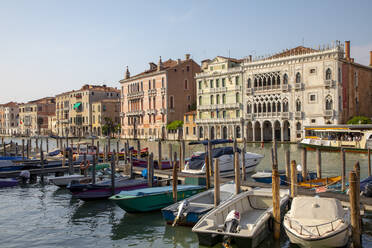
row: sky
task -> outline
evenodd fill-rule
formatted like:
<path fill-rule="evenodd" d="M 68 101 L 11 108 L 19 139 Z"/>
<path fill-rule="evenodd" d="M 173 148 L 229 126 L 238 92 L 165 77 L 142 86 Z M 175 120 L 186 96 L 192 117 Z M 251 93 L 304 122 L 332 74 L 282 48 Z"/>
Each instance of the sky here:
<path fill-rule="evenodd" d="M 337 40 L 351 40 L 351 55 L 357 63 L 369 65 L 369 53 L 372 49 L 371 13 L 372 1 L 305 1 L 265 0 L 257 1 L 179 0 L 167 1 L 163 0 L 151 1 L 134 0 L 130 1 L 58 0 L 0 0 L 0 104 L 12 101 L 25 102 L 79 88 L 85 84 L 104 84 L 120 88 L 119 80 L 123 78 L 127 65 L 132 75 L 148 69 L 148 62 L 157 62 L 160 55 L 163 60 L 183 58 L 187 52 L 198 64 L 202 60 L 220 55 L 241 58 L 249 55 L 258 56 L 275 53 L 301 45 L 316 47 Z"/>

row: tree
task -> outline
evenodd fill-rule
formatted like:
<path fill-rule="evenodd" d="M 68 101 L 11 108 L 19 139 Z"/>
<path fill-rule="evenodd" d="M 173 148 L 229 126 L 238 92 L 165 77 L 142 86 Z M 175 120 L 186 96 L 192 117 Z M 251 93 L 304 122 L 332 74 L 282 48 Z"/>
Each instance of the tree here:
<path fill-rule="evenodd" d="M 107 117 L 105 117 L 104 120 L 105 124 L 102 127 L 102 133 L 107 136 L 111 136 L 110 135 L 115 133 L 116 129 L 116 127 L 113 122 L 111 118 Z"/>
<path fill-rule="evenodd" d="M 176 120 L 172 122 L 168 124 L 167 124 L 166 128 L 169 130 L 176 130 L 181 127 L 183 126 L 183 121 L 180 120 Z"/>
<path fill-rule="evenodd" d="M 363 116 L 355 116 L 352 118 L 348 121 L 347 120 L 347 124 L 355 125 L 358 124 L 372 124 L 372 122 L 370 118 Z"/>

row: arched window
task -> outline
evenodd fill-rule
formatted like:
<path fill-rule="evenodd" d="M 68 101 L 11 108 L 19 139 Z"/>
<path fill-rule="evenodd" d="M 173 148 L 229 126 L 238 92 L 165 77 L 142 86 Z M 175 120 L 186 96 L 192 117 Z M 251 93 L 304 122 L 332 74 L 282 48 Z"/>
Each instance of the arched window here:
<path fill-rule="evenodd" d="M 296 124 L 296 129 L 297 131 L 301 131 L 301 124 L 302 123 L 298 122 Z"/>
<path fill-rule="evenodd" d="M 288 84 L 288 76 L 289 75 L 285 74 L 283 76 L 283 84 Z"/>
<path fill-rule="evenodd" d="M 199 96 L 199 105 L 202 105 L 202 96 Z"/>
<path fill-rule="evenodd" d="M 266 103 L 263 103 L 263 111 L 265 114 L 266 110 Z"/>
<path fill-rule="evenodd" d="M 256 77 L 254 80 L 254 87 L 257 87 L 258 86 L 257 79 Z"/>
<path fill-rule="evenodd" d="M 277 102 L 277 112 L 281 112 L 281 106 L 280 102 Z"/>
<path fill-rule="evenodd" d="M 301 83 L 301 75 L 298 71 L 296 74 L 296 83 Z"/>
<path fill-rule="evenodd" d="M 252 111 L 252 107 L 250 102 L 248 102 L 247 105 L 247 112 L 249 115 Z"/>
<path fill-rule="evenodd" d="M 296 101 L 296 110 L 297 112 L 301 111 L 301 102 L 298 98 Z"/>
<path fill-rule="evenodd" d="M 262 78 L 260 78 L 259 81 L 259 87 L 262 87 Z"/>
<path fill-rule="evenodd" d="M 285 98 L 283 101 L 283 112 L 288 112 L 288 100 Z"/>
<path fill-rule="evenodd" d="M 220 104 L 220 95 L 217 95 L 216 98 L 216 104 Z"/>
<path fill-rule="evenodd" d="M 272 79 L 272 85 L 275 85 L 276 81 L 275 83 L 275 76 L 273 76 Z"/>
<path fill-rule="evenodd" d="M 240 138 L 241 137 L 240 126 L 237 126 L 236 129 L 236 138 Z"/>
<path fill-rule="evenodd" d="M 267 103 L 267 112 L 271 112 L 271 103 Z"/>
<path fill-rule="evenodd" d="M 329 94 L 326 98 L 326 107 L 325 105 L 326 109 L 327 110 L 332 110 L 333 108 L 333 101 L 331 96 Z"/>
<path fill-rule="evenodd" d="M 271 77 L 269 76 L 268 78 L 267 85 L 270 86 L 271 86 Z"/>
<path fill-rule="evenodd" d="M 203 138 L 203 127 L 199 127 L 199 138 Z"/>
<path fill-rule="evenodd" d="M 226 102 L 226 95 L 224 93 L 222 96 L 222 103 L 225 104 Z"/>
<path fill-rule="evenodd" d="M 251 79 L 249 78 L 247 82 L 247 88 L 251 88 Z"/>
<path fill-rule="evenodd" d="M 239 93 L 236 93 L 236 103 L 239 103 L 240 101 L 240 97 Z"/>
<path fill-rule="evenodd" d="M 258 106 L 258 113 L 259 113 L 263 112 L 261 110 L 261 103 L 259 103 Z"/>
<path fill-rule="evenodd" d="M 214 96 L 212 94 L 210 97 L 210 104 L 214 104 Z"/>
<path fill-rule="evenodd" d="M 266 77 L 264 77 L 263 82 L 263 86 L 266 86 L 267 84 Z"/>
<path fill-rule="evenodd" d="M 257 113 L 257 106 L 255 102 L 254 105 L 254 113 Z"/>
<path fill-rule="evenodd" d="M 326 80 L 330 80 L 332 75 L 331 69 L 329 67 L 326 71 Z"/>

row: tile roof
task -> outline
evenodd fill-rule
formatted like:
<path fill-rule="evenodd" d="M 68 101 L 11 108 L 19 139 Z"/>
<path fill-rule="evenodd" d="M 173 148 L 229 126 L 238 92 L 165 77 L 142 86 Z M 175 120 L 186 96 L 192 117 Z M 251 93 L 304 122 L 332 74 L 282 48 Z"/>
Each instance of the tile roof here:
<path fill-rule="evenodd" d="M 290 49 L 288 49 L 280 53 L 274 55 L 268 58 L 271 59 L 285 57 L 296 55 L 300 55 L 300 54 L 313 52 L 317 52 L 319 51 L 311 48 L 300 46 Z"/>
<path fill-rule="evenodd" d="M 185 60 L 181 60 L 179 64 L 177 60 L 168 59 L 167 61 L 162 62 L 162 66 L 160 71 L 164 71 L 176 66 L 185 62 Z M 156 67 L 145 71 L 130 77 L 130 78 L 137 77 L 138 77 L 152 73 L 157 71 L 157 64 Z"/>

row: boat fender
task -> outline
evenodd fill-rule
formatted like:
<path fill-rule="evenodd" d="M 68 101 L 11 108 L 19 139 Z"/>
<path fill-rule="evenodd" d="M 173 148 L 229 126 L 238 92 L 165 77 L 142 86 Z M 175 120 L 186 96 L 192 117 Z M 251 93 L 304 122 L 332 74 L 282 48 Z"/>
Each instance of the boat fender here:
<path fill-rule="evenodd" d="M 85 170 L 89 168 L 90 164 L 90 163 L 89 159 L 88 161 L 85 162 L 87 162 L 85 166 L 84 167 L 84 162 L 83 160 L 80 164 L 80 168 L 81 170 Z"/>

